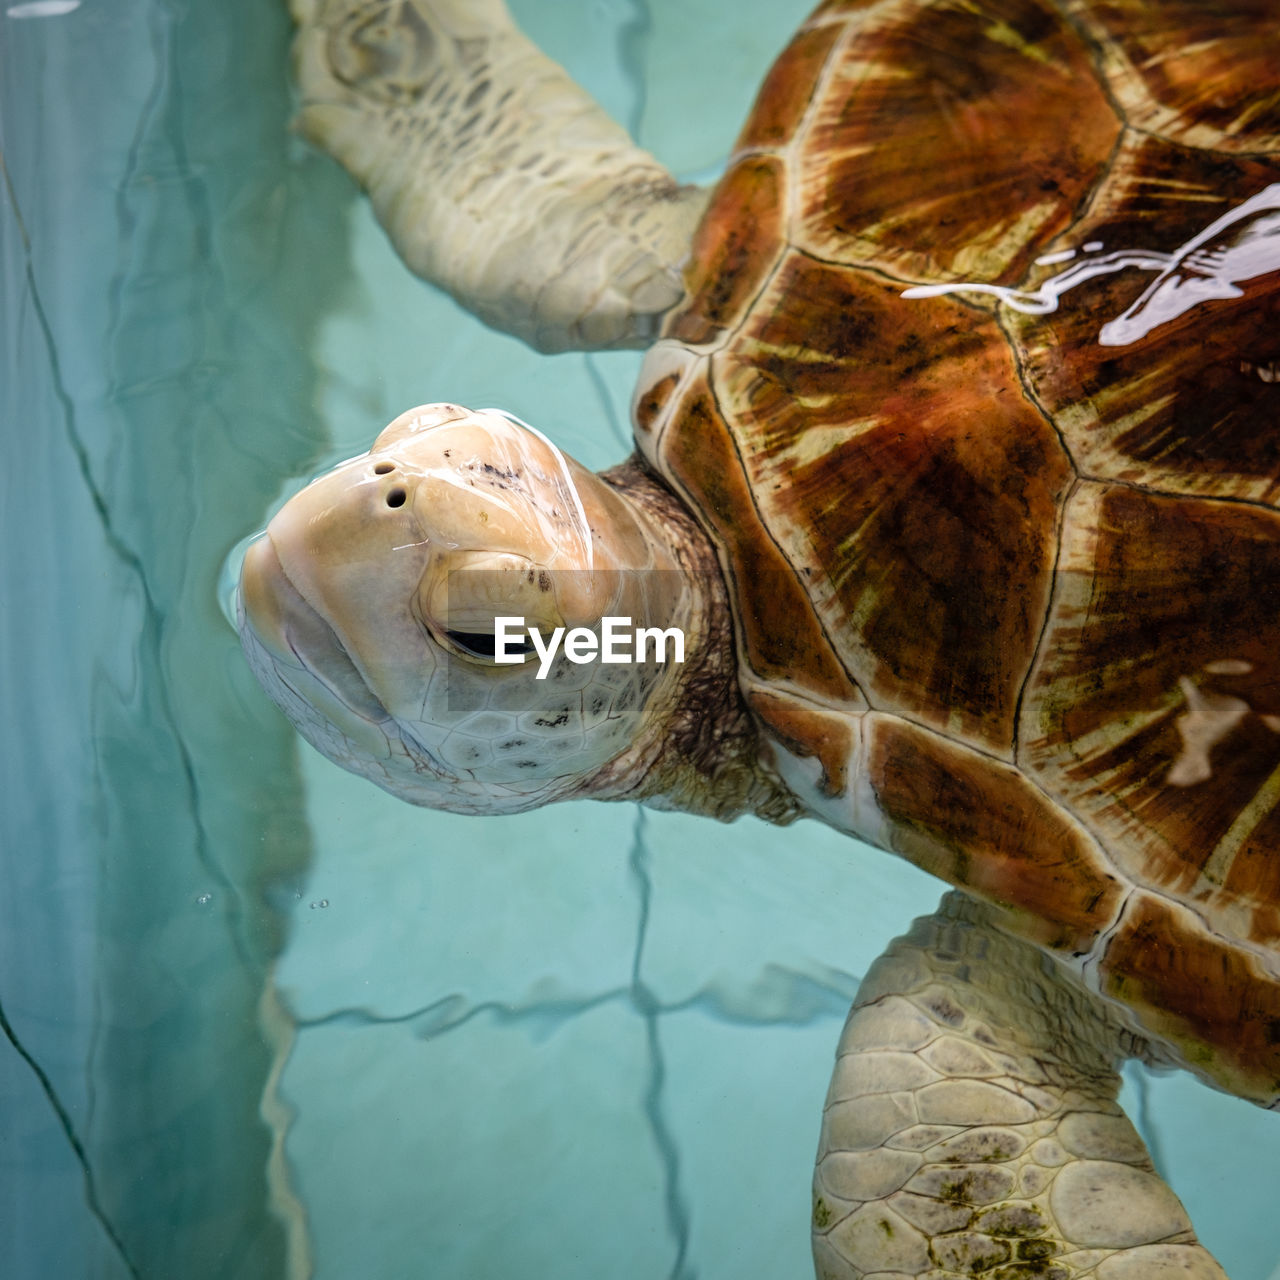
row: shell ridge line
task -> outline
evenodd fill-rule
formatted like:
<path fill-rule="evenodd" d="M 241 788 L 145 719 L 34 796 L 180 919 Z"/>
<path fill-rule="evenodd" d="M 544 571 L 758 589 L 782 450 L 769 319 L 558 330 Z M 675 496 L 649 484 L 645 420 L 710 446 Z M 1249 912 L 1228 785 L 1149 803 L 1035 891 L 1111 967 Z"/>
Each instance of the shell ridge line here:
<path fill-rule="evenodd" d="M 1028 773 L 1020 758 L 1022 743 L 1022 720 L 1026 694 L 1044 656 L 1058 598 L 1059 582 L 1059 567 L 1062 553 L 1064 528 L 1068 507 L 1083 483 L 1077 472 L 1058 501 L 1054 532 L 1054 547 L 1048 591 L 1041 625 L 1015 698 L 1012 717 L 1011 759 L 1021 772 Z M 1074 470 L 1074 462 L 1068 451 L 1067 457 Z"/>
<path fill-rule="evenodd" d="M 1088 478 L 1082 472 L 1063 429 L 1041 399 L 1027 373 L 1022 347 L 1008 327 L 1005 317 L 996 313 L 994 317 L 1010 351 L 1013 369 L 1027 403 L 1038 412 L 1044 422 L 1052 431 L 1077 481 Z M 1061 499 L 1064 504 L 1074 493 L 1075 481 Z M 1057 526 L 1057 534 L 1061 534 L 1061 520 Z"/>
<path fill-rule="evenodd" d="M 1072 4 L 1063 0 L 1048 0 L 1048 5 L 1075 34 L 1087 50 L 1096 80 L 1114 115 L 1122 123 L 1121 138 L 1128 129 L 1145 133 L 1149 132 L 1131 123 L 1127 112 L 1114 91 L 1111 79 L 1106 70 L 1107 57 L 1104 38 L 1100 40 L 1097 33 L 1089 28 L 1088 14 L 1078 12 Z M 1110 161 L 1105 169 L 1107 173 L 1110 169 Z"/>
<path fill-rule="evenodd" d="M 1011 759 L 1023 774 L 1039 786 L 1020 757 L 1022 742 L 1022 720 L 1025 697 L 1044 655 L 1056 604 L 1059 579 L 1058 573 L 1061 557 L 1067 512 L 1084 480 L 1065 433 L 1042 402 L 1026 373 L 1022 349 L 1010 332 L 1004 317 L 997 314 L 995 319 L 1010 351 L 1012 366 L 1027 403 L 1037 411 L 1053 433 L 1072 473 L 1072 479 L 1057 500 L 1054 527 L 1054 547 L 1049 586 L 1042 623 L 1014 701 L 1012 720 Z M 1088 831 L 1101 848 L 1105 848 L 1096 833 Z M 1041 788 L 1045 795 L 1052 799 L 1047 790 Z"/>
<path fill-rule="evenodd" d="M 1225 494 L 1209 492 L 1166 489 L 1153 484 L 1146 484 L 1132 479 L 1078 472 L 1080 480 L 1106 487 L 1116 487 L 1164 499 L 1219 503 L 1228 506 L 1245 507 L 1258 510 L 1274 516 L 1280 508 L 1280 504 L 1237 494 Z"/>
<path fill-rule="evenodd" d="M 866 691 L 841 658 L 826 624 L 818 610 L 800 572 L 785 549 L 779 542 L 761 510 L 753 486 L 748 484 L 747 491 L 759 525 L 776 549 L 780 558 L 789 568 L 799 588 L 802 598 L 808 601 L 811 615 L 816 623 L 829 651 L 853 689 L 861 695 L 868 707 L 872 705 Z M 721 420 L 727 424 L 732 421 L 719 397 L 714 357 L 707 372 L 708 389 Z M 728 434 L 738 465 L 744 476 L 749 475 L 734 433 L 730 430 Z M 775 275 L 781 262 L 781 256 L 775 266 Z"/>
<path fill-rule="evenodd" d="M 1041 770 L 1033 763 L 1020 758 L 1024 745 L 1021 735 L 1023 696 L 1031 681 L 1041 668 L 1048 655 L 1048 639 L 1059 587 L 1058 567 L 1065 542 L 1065 533 L 1071 507 L 1089 483 L 1102 489 L 1103 485 L 1086 477 L 1077 477 L 1068 488 L 1060 503 L 1057 523 L 1054 571 L 1044 625 L 1017 700 L 1014 724 L 1014 745 L 1013 764 L 1028 783 L 1043 795 L 1049 803 L 1065 815 L 1088 836 L 1106 867 L 1120 884 L 1128 886 L 1130 894 L 1135 886 L 1131 876 L 1116 863 L 1106 840 L 1076 808 L 1054 793 L 1041 777 Z M 1072 743 L 1071 753 L 1078 763 L 1084 761 Z M 1121 906 L 1117 911 L 1116 923 L 1124 910 Z"/>
<path fill-rule="evenodd" d="M 787 245 L 797 247 L 796 237 L 802 225 L 801 212 L 798 206 L 799 192 L 803 188 L 805 145 L 821 102 L 825 100 L 828 83 L 844 60 L 845 51 L 853 41 L 861 21 L 860 16 L 846 15 L 840 20 L 846 29 L 833 42 L 813 83 L 809 99 L 791 138 L 782 150 L 781 157 L 787 178 L 785 224 Z M 898 0 L 887 0 L 891 5 Z"/>

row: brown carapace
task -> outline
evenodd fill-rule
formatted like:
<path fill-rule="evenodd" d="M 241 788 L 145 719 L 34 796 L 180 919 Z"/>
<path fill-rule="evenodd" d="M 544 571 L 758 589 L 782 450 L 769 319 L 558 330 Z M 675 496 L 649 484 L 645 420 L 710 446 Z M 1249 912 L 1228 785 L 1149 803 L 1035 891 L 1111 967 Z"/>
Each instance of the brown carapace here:
<path fill-rule="evenodd" d="M 696 238 L 685 304 L 670 319 L 637 401 L 639 445 L 716 540 L 732 589 L 749 701 L 781 750 L 817 761 L 827 803 L 860 788 L 886 843 L 919 865 L 1006 908 L 1014 930 L 1060 953 L 1195 1073 L 1266 1106 L 1280 1099 L 1280 234 L 1280 202 L 1264 195 L 1280 178 L 1280 90 L 1280 28 L 1273 0 L 884 0 L 821 5 L 771 72 Z M 1119 326 L 1156 284 L 1160 290 L 1143 324 Z M 1233 222 L 1231 213 L 1258 196 L 1259 210 Z"/>

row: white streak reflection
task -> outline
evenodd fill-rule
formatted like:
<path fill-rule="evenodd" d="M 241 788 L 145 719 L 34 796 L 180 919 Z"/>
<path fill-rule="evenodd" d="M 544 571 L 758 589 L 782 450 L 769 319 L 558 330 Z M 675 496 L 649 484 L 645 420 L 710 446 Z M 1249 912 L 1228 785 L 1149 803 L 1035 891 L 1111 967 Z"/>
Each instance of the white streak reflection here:
<path fill-rule="evenodd" d="M 1138 249 L 1119 250 L 1081 260 L 1029 291 L 972 281 L 910 287 L 901 294 L 905 298 L 920 298 L 952 293 L 974 293 L 992 296 L 1022 313 L 1042 314 L 1057 310 L 1060 296 L 1091 279 L 1132 267 L 1159 272 L 1156 278 L 1124 312 L 1102 326 L 1097 339 L 1102 346 L 1128 346 L 1208 300 L 1243 297 L 1242 284 L 1280 269 L 1280 182 L 1267 187 L 1217 219 L 1172 253 Z M 1076 250 L 1071 249 L 1039 257 L 1037 264 L 1050 265 L 1076 257 Z M 1091 240 L 1080 251 L 1092 254 L 1102 243 Z"/>

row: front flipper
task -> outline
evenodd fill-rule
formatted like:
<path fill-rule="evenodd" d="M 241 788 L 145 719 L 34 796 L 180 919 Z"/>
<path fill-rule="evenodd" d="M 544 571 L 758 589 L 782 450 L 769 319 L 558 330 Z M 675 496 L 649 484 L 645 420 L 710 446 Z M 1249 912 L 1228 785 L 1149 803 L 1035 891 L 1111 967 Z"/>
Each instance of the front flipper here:
<path fill-rule="evenodd" d="M 296 22 L 295 70 L 303 101 L 298 124 L 305 136 L 334 155 L 368 191 L 378 218 L 409 268 L 445 289 L 488 324 L 514 334 L 541 351 L 648 346 L 663 316 L 683 295 L 679 266 L 687 254 L 706 193 L 679 185 L 651 155 L 640 150 L 595 101 L 517 30 L 500 0 L 292 0 Z"/>
<path fill-rule="evenodd" d="M 818 1280 L 981 1277 L 997 1280 L 1226 1280 L 1222 1269 L 1196 1240 L 1182 1204 L 1155 1172 L 1143 1142 L 1116 1103 L 1125 1034 L 1094 999 L 1055 970 L 1050 959 L 992 926 L 988 908 L 951 893 L 935 916 L 921 919 L 870 968 L 843 1034 L 826 1107 L 815 1178 L 814 1249 Z"/>

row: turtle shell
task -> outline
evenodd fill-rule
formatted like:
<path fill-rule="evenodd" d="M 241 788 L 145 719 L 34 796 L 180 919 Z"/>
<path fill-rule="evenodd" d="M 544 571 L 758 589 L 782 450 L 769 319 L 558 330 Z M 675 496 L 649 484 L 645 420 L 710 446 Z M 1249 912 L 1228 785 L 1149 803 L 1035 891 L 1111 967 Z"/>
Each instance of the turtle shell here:
<path fill-rule="evenodd" d="M 881 0 L 822 4 L 772 69 L 697 235 L 684 302 L 646 361 L 635 405 L 637 443 L 716 541 L 733 599 L 744 689 L 783 775 L 817 814 L 1007 909 L 1009 927 L 1059 955 L 1142 1031 L 1207 1080 L 1268 1106 L 1280 1099 L 1280 188 L 1280 35 L 1272 0 Z"/>

